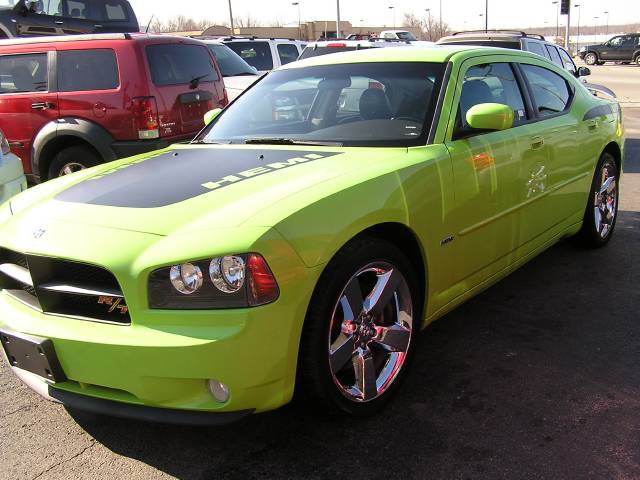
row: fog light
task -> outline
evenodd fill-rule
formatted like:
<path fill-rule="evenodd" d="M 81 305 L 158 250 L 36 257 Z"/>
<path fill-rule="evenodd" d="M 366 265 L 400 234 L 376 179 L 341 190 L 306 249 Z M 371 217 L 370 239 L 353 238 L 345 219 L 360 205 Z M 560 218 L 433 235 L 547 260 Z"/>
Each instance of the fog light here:
<path fill-rule="evenodd" d="M 228 401 L 230 394 L 229 390 L 227 386 L 221 382 L 217 380 L 212 379 L 208 381 L 208 386 L 211 393 L 216 400 L 221 403 L 224 403 Z"/>

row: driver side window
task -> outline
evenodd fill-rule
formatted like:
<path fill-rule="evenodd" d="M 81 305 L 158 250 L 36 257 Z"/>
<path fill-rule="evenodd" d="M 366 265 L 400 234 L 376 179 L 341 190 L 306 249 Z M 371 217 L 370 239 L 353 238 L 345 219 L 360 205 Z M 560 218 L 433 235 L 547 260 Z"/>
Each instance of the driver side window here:
<path fill-rule="evenodd" d="M 497 103 L 507 105 L 514 111 L 514 127 L 527 120 L 527 114 L 521 91 L 511 66 L 507 63 L 491 63 L 473 66 L 468 69 L 464 77 L 461 89 L 460 104 L 456 125 L 464 131 L 469 128 L 466 118 L 466 114 L 473 106 L 484 103 Z"/>
<path fill-rule="evenodd" d="M 609 41 L 610 45 L 614 47 L 620 47 L 623 41 L 623 37 L 615 37 Z"/>

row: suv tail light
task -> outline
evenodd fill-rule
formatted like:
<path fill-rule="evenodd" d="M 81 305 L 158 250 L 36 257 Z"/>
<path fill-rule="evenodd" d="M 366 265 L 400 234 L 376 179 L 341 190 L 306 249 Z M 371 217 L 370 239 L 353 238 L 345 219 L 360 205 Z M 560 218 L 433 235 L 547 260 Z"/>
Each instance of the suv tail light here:
<path fill-rule="evenodd" d="M 10 147 L 7 139 L 2 130 L 0 128 L 0 149 L 2 153 L 2 155 L 8 155 L 10 152 Z"/>
<path fill-rule="evenodd" d="M 135 127 L 138 132 L 138 138 L 142 140 L 147 139 L 154 139 L 159 138 L 159 122 L 157 105 L 155 97 L 137 97 L 132 100 L 132 108 Z"/>
<path fill-rule="evenodd" d="M 226 107 L 229 103 L 228 95 L 226 89 L 226 87 L 223 87 L 223 96 L 222 107 Z"/>

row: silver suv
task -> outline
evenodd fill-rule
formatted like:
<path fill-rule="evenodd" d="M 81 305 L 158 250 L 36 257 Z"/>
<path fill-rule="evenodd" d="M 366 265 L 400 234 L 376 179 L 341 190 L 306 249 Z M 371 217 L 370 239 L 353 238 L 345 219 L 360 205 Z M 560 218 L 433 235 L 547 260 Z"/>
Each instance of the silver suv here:
<path fill-rule="evenodd" d="M 437 44 L 453 44 L 498 47 L 528 51 L 542 56 L 572 73 L 575 77 L 579 77 L 579 71 L 570 54 L 563 48 L 553 43 L 546 40 L 542 35 L 532 34 L 528 34 L 522 31 L 502 30 L 482 30 L 478 31 L 467 31 L 457 32 L 450 36 L 444 37 L 437 42 Z"/>

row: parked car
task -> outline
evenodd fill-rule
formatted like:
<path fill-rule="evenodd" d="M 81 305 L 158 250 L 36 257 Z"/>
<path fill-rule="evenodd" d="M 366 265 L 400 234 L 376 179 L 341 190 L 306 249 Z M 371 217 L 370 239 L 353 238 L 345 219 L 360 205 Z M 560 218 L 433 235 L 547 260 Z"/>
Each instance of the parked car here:
<path fill-rule="evenodd" d="M 462 45 L 489 46 L 528 51 L 542 56 L 568 71 L 577 78 L 591 75 L 590 69 L 583 67 L 578 68 L 569 53 L 564 48 L 546 40 L 543 36 L 535 34 L 528 34 L 521 31 L 499 30 L 479 31 L 472 31 L 458 32 L 450 36 L 440 39 L 436 44 L 447 45 Z M 603 94 L 615 98 L 615 93 L 604 85 L 589 83 L 583 78 L 583 83 L 594 95 Z"/>
<path fill-rule="evenodd" d="M 139 31 L 138 20 L 128 0 L 39 0 L 35 1 L 27 0 L 0 0 L 0 38 L 43 36 L 77 34 L 135 32 Z"/>
<path fill-rule="evenodd" d="M 634 62 L 640 66 L 640 33 L 631 33 L 614 37 L 602 44 L 597 44 L 587 45 L 580 48 L 578 55 L 583 60 L 589 65 L 602 65 L 608 61 L 612 61 L 627 64 Z"/>
<path fill-rule="evenodd" d="M 21 192 L 27 189 L 27 182 L 23 170 L 22 162 L 18 157 L 11 153 L 8 142 L 2 130 L 0 130 L 0 204 L 4 204 L 8 199 Z"/>
<path fill-rule="evenodd" d="M 203 114 L 210 109 L 228 103 L 221 74 L 210 51 L 202 42 L 187 38 L 140 34 L 104 34 L 96 35 L 0 40 L 0 126 L 6 134 L 12 149 L 23 161 L 24 169 L 35 181 L 46 180 L 105 162 L 165 147 L 169 144 L 190 139 L 204 126 Z"/>
<path fill-rule="evenodd" d="M 377 412 L 398 390 L 417 347 L 420 330 L 565 237 L 576 235 L 587 245 L 601 248 L 613 237 L 623 156 L 622 120 L 618 103 L 593 97 L 572 74 L 537 55 L 513 50 L 445 46 L 438 48 L 373 49 L 318 57 L 293 63 L 268 74 L 225 109 L 210 112 L 208 127 L 190 144 L 84 171 L 19 194 L 0 210 L 0 338 L 13 372 L 33 389 L 72 408 L 129 417 L 198 424 L 221 423 L 279 407 L 291 400 L 295 390 L 306 398 L 305 409 L 315 405 L 353 415 Z M 338 101 L 362 77 L 358 103 Z M 278 112 L 285 103 L 305 109 L 302 116 L 281 116 Z"/>
<path fill-rule="evenodd" d="M 392 40 L 386 39 L 372 38 L 367 40 L 336 39 L 316 41 L 308 43 L 300 55 L 299 60 L 335 53 L 338 53 L 347 51 L 362 50 L 373 48 L 398 47 L 412 45 L 409 41 L 393 39 Z"/>
<path fill-rule="evenodd" d="M 306 45 L 306 42 L 293 39 L 275 38 L 241 37 L 230 36 L 232 37 L 221 37 L 220 40 L 228 46 L 249 64 L 257 69 L 261 74 L 297 60 L 301 52 Z"/>
<path fill-rule="evenodd" d="M 380 32 L 379 37 L 386 39 L 395 39 L 409 41 L 416 41 L 417 39 L 414 34 L 408 31 L 400 30 L 387 30 Z"/>
<path fill-rule="evenodd" d="M 222 42 L 218 40 L 209 40 L 201 37 L 200 39 L 205 42 L 213 54 L 224 79 L 224 82 L 229 101 L 233 100 L 256 81 L 261 77 L 256 68 L 251 66 L 246 62 L 237 54 Z"/>

